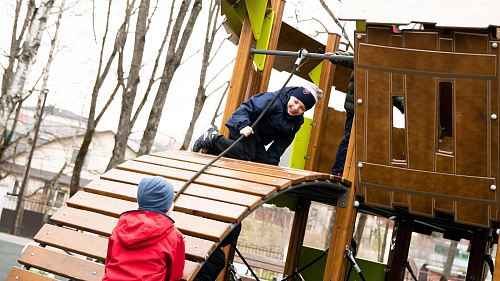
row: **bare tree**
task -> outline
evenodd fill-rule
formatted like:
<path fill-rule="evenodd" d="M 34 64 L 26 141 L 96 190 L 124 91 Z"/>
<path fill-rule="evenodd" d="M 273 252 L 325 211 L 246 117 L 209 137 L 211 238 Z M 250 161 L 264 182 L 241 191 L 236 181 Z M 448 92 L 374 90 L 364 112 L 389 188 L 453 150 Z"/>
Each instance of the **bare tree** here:
<path fill-rule="evenodd" d="M 27 13 L 22 27 L 18 36 L 18 24 L 20 20 L 20 14 L 23 1 L 17 0 L 15 11 L 8 65 L 4 72 L 2 79 L 2 91 L 0 97 L 0 158 L 3 158 L 5 152 L 12 144 L 12 140 L 17 124 L 17 117 L 19 116 L 21 104 L 34 90 L 25 92 L 25 84 L 30 74 L 32 67 L 36 61 L 39 47 L 41 43 L 43 34 L 46 29 L 47 20 L 55 0 L 43 0 L 37 9 L 33 0 L 27 2 Z M 16 118 L 11 118 L 13 113 Z"/>
<path fill-rule="evenodd" d="M 210 3 L 209 14 L 206 33 L 203 52 L 202 65 L 200 76 L 199 85 L 196 96 L 192 118 L 184 139 L 181 149 L 186 150 L 191 142 L 192 137 L 194 128 L 197 120 L 201 112 L 207 98 L 205 94 L 208 85 L 205 85 L 205 81 L 207 74 L 207 70 L 210 64 L 209 60 L 215 36 L 220 26 L 217 27 L 218 12 L 220 7 L 219 5 L 219 1 L 212 0 Z"/>
<path fill-rule="evenodd" d="M 85 159 L 97 125 L 114 98 L 120 86 L 120 82 L 118 82 L 116 86 L 104 107 L 101 110 L 97 117 L 95 117 L 96 114 L 97 100 L 101 88 L 110 70 L 112 64 L 119 51 L 123 49 L 127 38 L 127 33 L 131 15 L 134 6 L 135 0 L 127 1 L 124 19 L 116 35 L 112 52 L 109 56 L 105 65 L 103 63 L 104 51 L 107 40 L 110 18 L 112 0 L 109 0 L 108 4 L 107 15 L 105 30 L 102 41 L 100 54 L 97 73 L 92 93 L 90 109 L 88 118 L 86 131 L 80 148 L 76 158 L 72 175 L 70 186 L 70 196 L 74 195 L 77 192 L 80 185 L 80 175 L 85 162 Z"/>
<path fill-rule="evenodd" d="M 178 42 L 179 36 L 181 32 L 181 28 L 189 6 L 192 0 L 186 0 L 182 2 L 177 18 L 173 27 L 172 34 L 169 43 L 168 54 L 163 71 L 160 84 L 148 119 L 147 125 L 142 138 L 139 150 L 138 155 L 149 154 L 155 138 L 169 88 L 175 73 L 180 64 L 183 55 L 188 41 L 191 36 L 193 28 L 199 13 L 202 8 L 202 0 L 195 0 L 193 4 L 189 18 L 185 26 L 180 42 Z M 111 159 L 108 168 L 114 167 L 124 160 L 117 157 Z"/>
<path fill-rule="evenodd" d="M 341 23 L 328 6 L 325 2 L 324 0 L 319 0 L 319 1 L 323 7 L 334 21 L 341 30 L 342 31 L 342 35 L 346 41 L 348 43 L 345 43 L 347 46 L 349 48 L 353 50 L 354 50 L 353 46 L 345 29 L 345 24 L 344 27 Z"/>
<path fill-rule="evenodd" d="M 363 233 L 365 226 L 367 218 L 367 214 L 363 213 L 360 213 L 357 227 L 355 233 L 354 237 L 357 243 L 358 247 L 358 253 L 362 244 L 361 241 L 362 241 Z"/>

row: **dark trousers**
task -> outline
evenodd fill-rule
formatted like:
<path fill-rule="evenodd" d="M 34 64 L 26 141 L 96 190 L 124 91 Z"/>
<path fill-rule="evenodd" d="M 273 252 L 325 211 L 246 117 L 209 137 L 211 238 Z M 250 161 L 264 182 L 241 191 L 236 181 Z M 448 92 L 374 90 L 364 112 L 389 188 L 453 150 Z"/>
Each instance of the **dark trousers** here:
<path fill-rule="evenodd" d="M 342 176 L 346 159 L 346 156 L 350 138 L 354 114 L 346 111 L 345 133 L 343 138 L 338 148 L 334 162 L 334 164 L 332 170 L 332 174 L 334 175 L 338 175 Z"/>
<path fill-rule="evenodd" d="M 231 150 L 224 155 L 231 158 L 263 163 L 268 163 L 268 156 L 267 152 L 263 143 L 259 143 L 254 135 L 249 135 L 251 136 L 245 137 L 235 146 Z M 211 154 L 218 155 L 229 147 L 241 136 L 238 131 L 234 130 L 230 130 L 230 140 L 221 135 L 217 136 L 214 141 L 215 151 L 207 151 Z"/>
<path fill-rule="evenodd" d="M 212 281 L 216 280 L 221 271 L 224 269 L 226 261 L 224 252 L 220 247 L 225 247 L 232 243 L 232 242 L 236 241 L 241 231 L 241 223 L 235 226 L 235 227 L 224 239 L 214 251 L 207 261 L 205 263 L 196 276 L 193 281 Z"/>

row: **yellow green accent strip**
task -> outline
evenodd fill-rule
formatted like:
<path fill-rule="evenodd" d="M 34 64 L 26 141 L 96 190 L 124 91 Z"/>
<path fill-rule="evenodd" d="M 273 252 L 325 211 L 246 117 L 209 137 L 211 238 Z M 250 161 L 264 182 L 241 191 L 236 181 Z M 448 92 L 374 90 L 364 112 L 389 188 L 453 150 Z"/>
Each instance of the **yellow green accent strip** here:
<path fill-rule="evenodd" d="M 293 168 L 300 169 L 304 169 L 305 163 L 305 158 L 304 158 L 307 154 L 308 147 L 312 128 L 311 124 L 314 120 L 309 118 L 304 118 L 304 123 L 301 127 L 301 129 L 297 132 L 293 141 L 291 154 L 290 158 L 290 162 L 289 166 Z"/>
<path fill-rule="evenodd" d="M 262 28 L 260 38 L 257 42 L 256 47 L 256 49 L 262 49 L 267 50 L 268 48 L 269 43 L 270 39 L 271 31 L 273 25 L 275 13 L 273 10 L 272 12 L 267 15 L 264 19 Z M 254 61 L 259 71 L 263 71 L 266 58 L 266 55 L 259 54 L 255 54 L 257 55 L 254 55 Z"/>
<path fill-rule="evenodd" d="M 310 77 L 312 82 L 317 86 L 319 87 L 320 80 L 322 69 L 323 61 L 321 61 L 315 68 L 308 73 L 309 77 Z"/>

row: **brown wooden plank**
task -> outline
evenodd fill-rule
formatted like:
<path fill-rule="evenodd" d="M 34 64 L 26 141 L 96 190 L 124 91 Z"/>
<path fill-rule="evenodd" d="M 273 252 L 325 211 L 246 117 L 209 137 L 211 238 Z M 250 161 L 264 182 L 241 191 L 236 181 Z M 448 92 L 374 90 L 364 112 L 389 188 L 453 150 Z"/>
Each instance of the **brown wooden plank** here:
<path fill-rule="evenodd" d="M 95 281 L 102 280 L 104 273 L 104 265 L 99 263 L 85 260 L 76 257 L 63 254 L 39 247 L 30 245 L 21 256 L 19 259 L 19 263 L 59 275 L 74 280 L 90 280 L 88 281 L 97 280 Z"/>
<path fill-rule="evenodd" d="M 116 225 L 118 221 L 117 218 L 104 215 L 88 211 L 71 208 L 66 206 L 62 206 L 51 218 L 51 221 L 54 223 L 97 234 L 109 237 L 113 229 Z"/>
<path fill-rule="evenodd" d="M 306 179 L 304 175 L 296 173 L 291 173 L 284 171 L 277 171 L 270 169 L 263 168 L 251 165 L 251 162 L 243 162 L 246 164 L 235 163 L 235 159 L 227 158 L 222 157 L 222 158 L 212 164 L 212 166 L 235 170 L 238 171 L 243 171 L 257 174 L 261 174 L 285 179 L 291 180 L 293 184 L 302 182 Z M 214 156 L 199 153 L 195 153 L 183 151 L 166 151 L 164 152 L 158 152 L 151 154 L 155 156 L 178 160 L 195 163 L 206 165 L 212 160 L 213 160 Z"/>
<path fill-rule="evenodd" d="M 104 275 L 104 265 L 99 263 L 85 260 L 39 247 L 30 245 L 22 255 L 19 260 L 19 263 L 59 275 L 74 280 L 101 280 Z M 186 260 L 183 277 L 182 280 L 192 280 L 200 267 L 198 263 Z M 37 279 L 34 280 L 52 280 L 54 279 Z M 32 280 L 34 279 L 24 279 L 27 280 Z"/>
<path fill-rule="evenodd" d="M 65 206 L 63 206 L 51 217 L 51 221 L 58 224 L 108 237 L 111 235 L 113 229 L 116 225 L 118 220 L 116 217 L 107 216 L 89 211 L 76 209 Z M 183 234 L 210 240 L 213 241 L 221 241 L 221 237 L 224 237 L 230 231 L 230 225 L 228 224 L 208 219 L 180 213 L 174 211 L 170 216 L 176 221 L 175 225 Z"/>
<path fill-rule="evenodd" d="M 275 176 L 282 176 L 285 178 L 299 179 L 305 177 L 306 180 L 314 180 L 324 176 L 324 174 L 284 167 L 248 161 L 225 157 L 222 157 L 214 163 L 215 166 L 224 164 L 223 168 L 230 168 L 230 166 L 226 166 L 226 164 L 232 164 L 239 169 L 243 169 L 245 171 L 250 171 Z M 203 159 L 203 164 L 206 164 L 215 158 L 215 156 L 206 154 L 189 152 L 180 150 L 182 151 L 170 151 L 155 153 L 154 155 L 165 157 L 178 157 L 182 155 L 181 157 L 186 157 L 182 160 L 189 161 L 200 161 Z M 299 177 L 292 177 L 297 176 Z"/>
<path fill-rule="evenodd" d="M 83 233 L 70 229 L 47 224 L 45 224 L 40 230 L 34 238 L 36 242 L 86 256 L 103 261 L 105 260 L 107 251 L 108 239 L 102 237 L 94 236 Z M 210 241 L 187 235 L 185 235 L 185 250 L 186 258 L 198 261 L 204 261 L 207 256 L 215 249 L 215 243 Z"/>
<path fill-rule="evenodd" d="M 276 188 L 272 186 L 262 184 L 252 183 L 244 181 L 205 174 L 200 174 L 194 181 L 194 183 L 202 184 L 216 187 L 228 190 L 231 190 L 254 195 L 260 196 L 263 198 L 267 198 L 277 192 Z M 187 171 L 150 164 L 132 161 L 128 161 L 119 165 L 118 169 L 142 173 L 146 175 L 153 175 L 162 176 L 169 179 L 185 180 L 186 181 L 190 179 L 196 172 Z M 112 169 L 106 173 L 112 173 Z M 105 178 L 104 175 L 100 178 Z"/>
<path fill-rule="evenodd" d="M 251 166 L 271 171 L 272 172 L 280 171 L 292 174 L 302 175 L 306 177 L 306 180 L 325 179 L 329 178 L 328 174 L 319 173 L 311 171 L 302 170 L 286 167 L 260 163 L 230 158 L 222 157 L 219 161 L 221 160 L 230 163 L 234 163 L 243 165 L 247 166 Z M 178 153 L 190 154 L 195 156 L 202 157 L 212 160 L 216 156 L 204 154 L 188 152 L 184 151 L 178 151 Z"/>
<path fill-rule="evenodd" d="M 49 277 L 40 275 L 40 274 L 16 267 L 13 267 L 9 274 L 5 280 L 8 281 L 45 281 L 58 280 Z"/>
<path fill-rule="evenodd" d="M 346 112 L 341 112 L 329 107 L 327 113 L 326 120 L 323 126 L 325 126 L 320 145 L 320 150 L 318 167 L 318 171 L 324 173 L 331 173 L 331 172 L 338 147 L 344 135 L 345 127 L 346 116 Z"/>
<path fill-rule="evenodd" d="M 454 159 L 453 155 L 442 154 L 436 153 L 436 172 L 439 172 L 448 173 L 452 174 L 454 169 Z M 449 200 L 437 198 L 435 200 L 435 209 L 438 210 L 450 213 L 454 213 L 454 204 L 452 200 Z"/>
<path fill-rule="evenodd" d="M 112 174 L 113 178 L 108 177 L 109 180 L 98 179 L 93 181 L 83 188 L 85 191 L 129 201 L 136 202 L 137 188 L 139 181 L 143 178 L 144 174 L 135 173 L 122 170 L 115 170 L 115 173 Z M 261 197 L 202 185 L 191 183 L 183 192 L 183 194 L 224 202 L 231 203 L 238 205 L 244 206 L 251 210 L 258 206 L 262 201 Z M 171 179 L 170 180 L 176 193 L 183 186 L 185 182 Z M 127 180 L 127 183 L 117 182 Z"/>
<path fill-rule="evenodd" d="M 211 166 L 204 171 L 204 173 L 213 175 L 235 179 L 243 180 L 251 182 L 275 186 L 280 190 L 289 186 L 293 183 L 289 180 L 273 177 L 265 175 L 261 175 L 227 169 L 216 167 Z M 202 169 L 205 165 L 181 161 L 146 155 L 143 155 L 133 160 L 135 161 L 158 165 L 168 167 L 180 169 L 197 172 Z"/>
<path fill-rule="evenodd" d="M 240 221 L 243 216 L 247 213 L 248 208 L 242 206 L 195 197 L 187 195 L 180 195 L 175 202 L 174 210 L 200 216 L 233 223 Z M 92 211 L 115 217 L 119 217 L 121 213 L 130 210 L 137 210 L 138 206 L 136 202 L 132 202 L 104 196 L 96 194 L 79 191 L 67 201 L 67 206 Z"/>
<path fill-rule="evenodd" d="M 106 259 L 108 239 L 101 237 L 87 234 L 70 229 L 47 224 L 45 224 L 39 231 L 34 238 L 34 241 L 39 243 L 82 255 L 103 261 Z"/>
<path fill-rule="evenodd" d="M 360 51 L 360 56 L 358 57 L 359 67 L 367 69 L 374 69 L 406 74 L 419 75 L 428 75 L 433 76 L 478 79 L 494 79 L 496 75 L 496 56 L 488 54 L 474 54 L 460 53 L 455 49 L 456 52 L 427 51 L 423 50 L 392 47 L 388 47 L 370 44 L 360 43 L 359 47 Z M 393 60 L 394 56 L 401 59 Z"/>
<path fill-rule="evenodd" d="M 410 194 L 409 209 L 409 213 L 429 217 L 435 217 L 435 212 L 433 202 L 436 199 L 426 196 L 417 195 L 413 194 Z"/>
<path fill-rule="evenodd" d="M 359 181 L 360 186 L 367 186 L 379 189 L 403 192 L 413 194 L 466 202 L 478 203 L 488 205 L 496 205 L 496 195 L 494 191 L 491 191 L 490 186 L 495 183 L 495 179 L 484 177 L 477 177 L 447 174 L 406 169 L 388 166 L 378 165 L 362 162 L 363 166 L 360 170 Z"/>
<path fill-rule="evenodd" d="M 467 202 L 463 202 L 455 201 L 455 222 L 471 225 L 484 228 L 490 229 L 491 227 L 490 210 L 491 206 L 485 205 L 476 204 Z"/>
<path fill-rule="evenodd" d="M 245 259 L 252 268 L 255 268 L 267 270 L 275 272 L 279 272 L 282 273 L 284 269 L 285 262 L 284 261 L 275 259 L 254 254 L 243 252 L 241 252 L 241 253 Z M 244 264 L 243 263 L 243 262 L 239 256 L 235 256 L 233 261 Z"/>

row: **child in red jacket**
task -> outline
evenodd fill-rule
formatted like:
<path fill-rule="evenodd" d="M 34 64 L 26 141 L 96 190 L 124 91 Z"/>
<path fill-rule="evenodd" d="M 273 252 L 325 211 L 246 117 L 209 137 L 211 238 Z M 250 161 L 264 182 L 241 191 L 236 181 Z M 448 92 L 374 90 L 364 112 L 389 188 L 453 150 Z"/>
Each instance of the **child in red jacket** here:
<path fill-rule="evenodd" d="M 108 243 L 107 255 L 105 263 L 105 274 L 102 280 L 158 280 L 177 281 L 182 279 L 185 261 L 185 246 L 182 235 L 174 226 L 174 221 L 169 216 L 173 209 L 174 190 L 172 184 L 162 177 L 155 176 L 144 178 L 140 181 L 137 194 L 138 210 L 128 211 L 121 214 L 117 225 L 114 229 Z"/>

